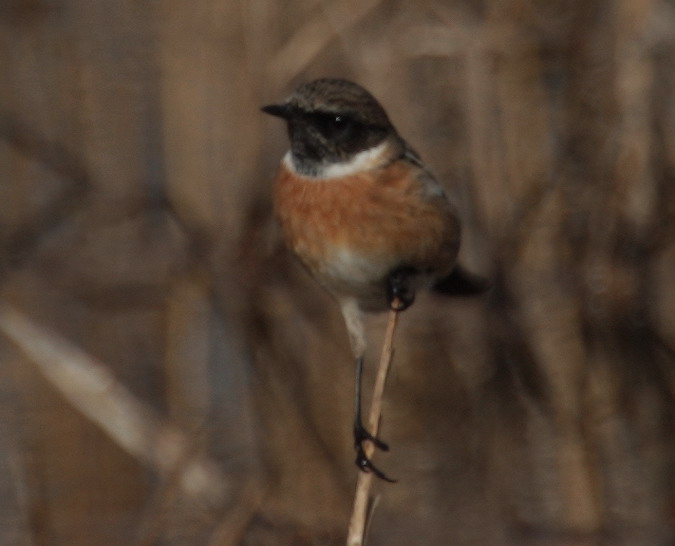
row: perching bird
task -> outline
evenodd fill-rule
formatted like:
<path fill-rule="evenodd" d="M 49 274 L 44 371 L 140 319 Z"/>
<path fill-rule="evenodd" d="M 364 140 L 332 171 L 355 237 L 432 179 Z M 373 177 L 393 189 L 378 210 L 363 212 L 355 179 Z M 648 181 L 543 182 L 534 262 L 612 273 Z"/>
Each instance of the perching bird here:
<path fill-rule="evenodd" d="M 460 241 L 460 223 L 457 212 L 436 180 L 414 150 L 399 135 L 379 102 L 360 85 L 341 79 L 320 79 L 300 85 L 283 104 L 264 106 L 262 111 L 287 120 L 290 150 L 283 158 L 276 177 L 275 208 L 287 244 L 313 276 L 333 295 L 341 307 L 356 360 L 356 396 L 354 428 L 357 467 L 389 480 L 366 456 L 363 445 L 368 440 L 381 449 L 388 449 L 386 444 L 373 436 L 363 426 L 361 416 L 360 387 L 366 339 L 362 313 L 404 309 L 413 303 L 416 289 L 428 287 L 447 294 L 466 295 L 482 292 L 486 287 L 484 281 L 456 265 Z"/>

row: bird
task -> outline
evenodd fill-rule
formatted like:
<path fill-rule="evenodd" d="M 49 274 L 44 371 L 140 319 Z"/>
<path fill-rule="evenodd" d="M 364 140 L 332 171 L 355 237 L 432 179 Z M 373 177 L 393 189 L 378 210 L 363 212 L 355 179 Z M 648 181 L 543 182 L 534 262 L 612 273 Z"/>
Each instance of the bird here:
<path fill-rule="evenodd" d="M 365 441 L 382 450 L 388 450 L 387 444 L 367 431 L 361 418 L 361 380 L 367 343 L 364 319 L 366 313 L 404 310 L 413 304 L 417 290 L 428 288 L 447 295 L 473 295 L 486 291 L 487 282 L 457 263 L 462 231 L 458 210 L 416 151 L 400 136 L 380 102 L 361 85 L 345 79 L 323 78 L 300 84 L 284 102 L 263 106 L 261 111 L 286 121 L 290 148 L 281 161 L 274 181 L 274 209 L 286 244 L 308 271 L 336 299 L 342 313 L 355 359 L 355 410 L 353 432 L 357 467 L 387 481 L 393 481 L 366 456 Z"/>

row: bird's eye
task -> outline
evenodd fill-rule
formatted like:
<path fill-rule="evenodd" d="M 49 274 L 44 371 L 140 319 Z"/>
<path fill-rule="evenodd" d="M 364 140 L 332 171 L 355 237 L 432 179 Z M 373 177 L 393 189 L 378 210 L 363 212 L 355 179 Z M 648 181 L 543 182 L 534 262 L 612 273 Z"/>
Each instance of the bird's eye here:
<path fill-rule="evenodd" d="M 332 120 L 332 125 L 337 129 L 346 125 L 347 123 L 347 119 L 342 116 L 336 115 Z"/>
<path fill-rule="evenodd" d="M 327 138 L 339 138 L 347 136 L 352 130 L 356 124 L 350 117 L 336 114 L 325 114 L 315 114 L 312 121 L 315 126 L 322 135 Z"/>

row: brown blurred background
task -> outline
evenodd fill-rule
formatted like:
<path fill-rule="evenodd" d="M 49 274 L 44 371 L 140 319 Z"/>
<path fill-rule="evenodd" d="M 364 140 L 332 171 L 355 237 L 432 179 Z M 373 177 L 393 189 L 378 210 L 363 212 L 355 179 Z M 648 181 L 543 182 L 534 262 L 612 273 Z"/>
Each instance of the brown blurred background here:
<path fill-rule="evenodd" d="M 418 149 L 462 209 L 466 229 L 461 259 L 493 280 L 492 293 L 472 301 L 423 297 L 402 316 L 385 404 L 382 435 L 393 449 L 376 460 L 399 484 L 376 484 L 378 500 L 369 537 L 372 545 L 672 545 L 675 540 L 675 295 L 675 4 L 672 0 L 552 1 L 214 0 L 1 0 L 0 10 L 0 545 L 342 545 L 356 477 L 351 436 L 353 363 L 338 308 L 287 254 L 279 240 L 271 208 L 271 178 L 287 143 L 283 125 L 259 112 L 259 106 L 283 99 L 297 83 L 319 76 L 348 77 L 366 86 L 382 101 L 402 134 Z M 384 318 L 373 319 L 373 339 L 379 344 Z"/>

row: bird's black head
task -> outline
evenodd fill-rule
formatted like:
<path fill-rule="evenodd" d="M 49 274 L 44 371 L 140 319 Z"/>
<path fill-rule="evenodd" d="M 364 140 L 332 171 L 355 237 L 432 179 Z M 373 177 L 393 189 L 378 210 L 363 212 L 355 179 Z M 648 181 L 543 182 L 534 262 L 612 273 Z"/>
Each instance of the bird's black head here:
<path fill-rule="evenodd" d="M 265 112 L 287 120 L 294 166 L 303 174 L 315 176 L 328 166 L 347 162 L 357 154 L 373 148 L 389 138 L 398 139 L 397 133 L 382 106 L 367 90 L 352 82 L 340 79 L 319 79 L 300 85 L 284 103 L 277 105 L 271 105 L 261 108 Z"/>

